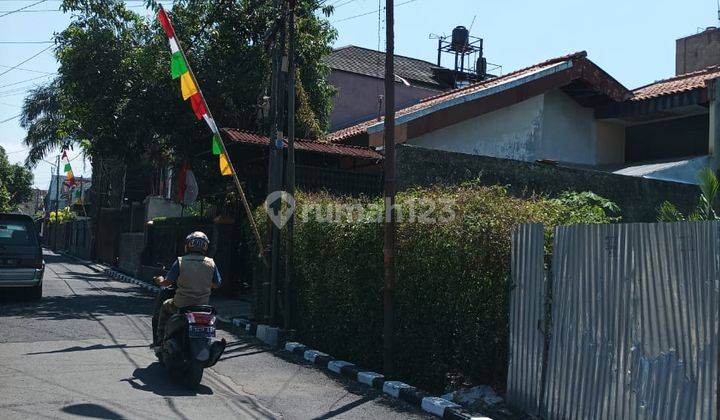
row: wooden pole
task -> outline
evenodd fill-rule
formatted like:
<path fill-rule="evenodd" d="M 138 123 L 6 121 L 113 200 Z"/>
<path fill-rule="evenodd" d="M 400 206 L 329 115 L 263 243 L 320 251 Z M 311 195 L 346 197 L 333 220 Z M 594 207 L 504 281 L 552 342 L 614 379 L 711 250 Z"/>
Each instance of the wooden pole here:
<path fill-rule="evenodd" d="M 384 260 L 384 270 L 385 278 L 383 298 L 384 305 L 383 366 L 385 375 L 391 377 L 395 375 L 397 371 L 395 352 L 395 295 L 396 274 L 395 259 L 396 225 L 397 214 L 394 207 L 396 191 L 395 176 L 395 127 L 394 54 L 394 0 L 386 0 L 386 38 L 385 83 L 385 107 L 384 138 L 385 154 L 384 165 L 385 201 Z"/>

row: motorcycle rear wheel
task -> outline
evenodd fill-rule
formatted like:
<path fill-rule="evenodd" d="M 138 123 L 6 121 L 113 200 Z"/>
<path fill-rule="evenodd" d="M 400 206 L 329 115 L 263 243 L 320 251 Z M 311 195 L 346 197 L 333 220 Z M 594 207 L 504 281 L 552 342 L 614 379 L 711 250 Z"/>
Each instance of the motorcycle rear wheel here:
<path fill-rule="evenodd" d="M 187 386 L 194 388 L 198 387 L 201 381 L 203 376 L 204 368 L 202 364 L 196 361 L 192 361 L 189 368 L 187 372 L 186 381 Z"/>

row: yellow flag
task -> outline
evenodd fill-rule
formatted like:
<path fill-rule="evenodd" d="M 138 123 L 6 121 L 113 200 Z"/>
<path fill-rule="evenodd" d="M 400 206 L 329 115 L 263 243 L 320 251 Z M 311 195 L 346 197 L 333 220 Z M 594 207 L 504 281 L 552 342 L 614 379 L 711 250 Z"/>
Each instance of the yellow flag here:
<path fill-rule="evenodd" d="M 228 176 L 232 175 L 232 170 L 230 166 L 229 162 L 225 154 L 221 153 L 219 156 L 219 163 L 221 174 L 224 176 Z"/>
<path fill-rule="evenodd" d="M 180 76 L 181 89 L 182 95 L 184 100 L 186 100 L 199 91 L 198 90 L 194 82 L 189 71 Z"/>

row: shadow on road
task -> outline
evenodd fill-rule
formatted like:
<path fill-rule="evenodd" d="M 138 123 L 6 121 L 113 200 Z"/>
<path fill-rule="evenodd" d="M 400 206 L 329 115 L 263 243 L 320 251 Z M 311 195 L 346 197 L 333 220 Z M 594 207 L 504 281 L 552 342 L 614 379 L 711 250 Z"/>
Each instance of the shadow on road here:
<path fill-rule="evenodd" d="M 66 406 L 62 408 L 62 411 L 66 413 L 84 417 L 113 420 L 120 420 L 125 419 L 125 417 L 107 408 L 100 405 L 88 403 L 76 404 Z"/>
<path fill-rule="evenodd" d="M 71 347 L 64 349 L 42 352 L 37 352 L 27 353 L 24 355 L 37 355 L 48 354 L 61 353 L 83 351 L 111 349 L 139 348 L 147 348 L 147 345 L 135 345 L 131 346 L 124 344 L 104 345 L 99 344 L 90 346 L 83 347 L 77 346 Z"/>
<path fill-rule="evenodd" d="M 134 389 L 153 393 L 157 395 L 166 397 L 171 396 L 193 396 L 198 394 L 205 395 L 213 395 L 212 389 L 207 386 L 200 384 L 196 389 L 192 389 L 173 382 L 168 371 L 162 367 L 161 363 L 155 362 L 145 368 L 141 368 L 135 369 L 131 378 L 123 379 L 122 381 L 128 382 Z"/>
<path fill-rule="evenodd" d="M 1 296 L 2 316 L 19 316 L 27 318 L 56 320 L 77 319 L 91 319 L 90 311 L 95 315 L 148 315 L 153 313 L 153 301 L 146 296 L 125 294 L 121 295 L 92 294 L 60 296 L 45 296 L 37 301 L 28 301 L 24 299 L 18 299 L 13 293 Z"/>

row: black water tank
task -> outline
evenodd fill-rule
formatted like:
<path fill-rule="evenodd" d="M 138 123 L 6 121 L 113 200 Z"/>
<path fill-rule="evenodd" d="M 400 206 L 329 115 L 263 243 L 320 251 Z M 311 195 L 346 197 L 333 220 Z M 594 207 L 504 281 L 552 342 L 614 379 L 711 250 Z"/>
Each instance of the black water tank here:
<path fill-rule="evenodd" d="M 468 46 L 469 42 L 469 31 L 463 26 L 458 26 L 453 29 L 452 33 L 451 50 L 457 52 L 462 52 L 466 50 Z"/>

